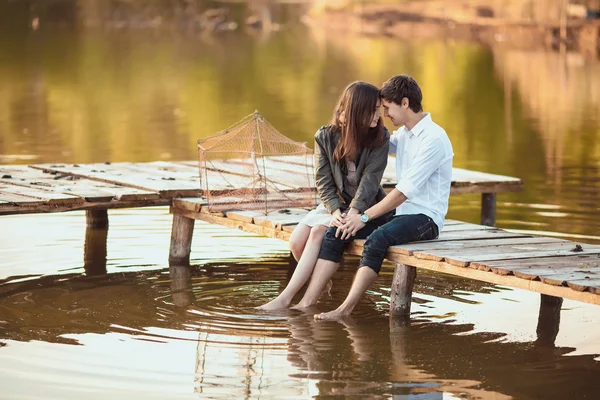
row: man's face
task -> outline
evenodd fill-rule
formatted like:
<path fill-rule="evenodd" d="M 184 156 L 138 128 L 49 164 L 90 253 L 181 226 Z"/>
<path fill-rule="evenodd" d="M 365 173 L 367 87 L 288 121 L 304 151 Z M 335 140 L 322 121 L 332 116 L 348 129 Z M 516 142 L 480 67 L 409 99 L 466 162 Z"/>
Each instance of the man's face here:
<path fill-rule="evenodd" d="M 403 126 L 406 122 L 408 106 L 408 101 L 405 97 L 402 101 L 402 105 L 399 105 L 393 102 L 390 102 L 384 99 L 382 101 L 382 105 L 384 109 L 384 116 L 390 119 L 394 126 Z"/>

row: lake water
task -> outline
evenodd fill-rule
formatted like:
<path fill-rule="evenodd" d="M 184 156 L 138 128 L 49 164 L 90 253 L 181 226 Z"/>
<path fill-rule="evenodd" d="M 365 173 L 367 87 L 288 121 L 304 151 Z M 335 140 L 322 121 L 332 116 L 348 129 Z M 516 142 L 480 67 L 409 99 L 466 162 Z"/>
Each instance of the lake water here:
<path fill-rule="evenodd" d="M 596 398 L 600 397 L 600 307 L 564 300 L 559 334 L 551 347 L 536 335 L 539 294 L 419 271 L 410 325 L 390 327 L 388 313 L 392 267 L 388 264 L 351 319 L 342 323 L 314 322 L 311 315 L 295 312 L 260 314 L 252 308 L 275 296 L 285 285 L 289 272 L 287 244 L 198 222 L 195 229 L 191 270 L 167 266 L 171 219 L 167 208 L 110 211 L 110 229 L 91 232 L 88 243 L 107 244 L 107 255 L 84 260 L 85 220 L 84 213 L 0 217 L 0 399 L 153 398 L 387 398 L 404 399 L 501 398 L 534 399 Z M 473 43 L 337 35 L 292 24 L 268 36 L 254 31 L 195 34 L 175 29 L 87 29 L 41 22 L 38 31 L 5 25 L 0 36 L 0 164 L 75 162 L 186 160 L 196 159 L 195 139 L 211 135 L 258 109 L 281 133 L 312 146 L 312 134 L 329 119 L 337 96 L 348 82 L 359 79 L 379 84 L 398 72 L 412 74 L 423 88 L 425 109 L 446 129 L 454 145 L 456 167 L 519 177 L 526 183 L 524 192 L 498 195 L 498 227 L 600 244 L 600 61 L 579 55 L 486 48 Z M 316 308 L 329 311 L 343 300 L 358 261 L 350 258 L 336 276 L 332 292 Z M 479 222 L 480 196 L 452 196 L 448 218 Z"/>

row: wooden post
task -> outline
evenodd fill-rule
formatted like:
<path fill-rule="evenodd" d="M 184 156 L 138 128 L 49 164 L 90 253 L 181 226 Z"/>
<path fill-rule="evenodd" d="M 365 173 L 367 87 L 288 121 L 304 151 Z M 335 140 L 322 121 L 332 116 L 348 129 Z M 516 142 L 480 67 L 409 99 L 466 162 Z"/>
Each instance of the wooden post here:
<path fill-rule="evenodd" d="M 189 265 L 189 255 L 190 257 L 192 239 L 195 220 L 174 214 L 173 219 L 171 238 L 170 246 L 169 261 L 170 264 L 185 265 Z"/>
<path fill-rule="evenodd" d="M 414 267 L 402 264 L 397 264 L 394 273 L 391 289 L 390 316 L 410 316 L 410 311 L 413 285 L 416 275 L 416 268 Z"/>
<path fill-rule="evenodd" d="M 561 307 L 563 302 L 563 298 L 542 294 L 541 295 L 540 310 L 538 319 L 538 323 L 536 331 L 537 337 L 536 343 L 545 346 L 554 347 L 555 339 L 559 332 L 560 316 Z"/>
<path fill-rule="evenodd" d="M 191 274 L 191 268 L 185 265 L 169 265 L 170 285 L 173 304 L 179 307 L 185 307 L 191 304 L 193 300 L 193 296 Z"/>
<path fill-rule="evenodd" d="M 481 224 L 488 226 L 496 226 L 496 193 L 482 193 L 481 214 Z"/>
<path fill-rule="evenodd" d="M 86 221 L 87 227 L 92 228 L 108 228 L 108 214 L 106 209 L 102 209 L 98 210 L 86 210 Z"/>
<path fill-rule="evenodd" d="M 84 269 L 87 276 L 106 274 L 107 248 L 107 242 L 108 228 L 93 228 L 88 225 L 86 229 L 84 248 Z"/>

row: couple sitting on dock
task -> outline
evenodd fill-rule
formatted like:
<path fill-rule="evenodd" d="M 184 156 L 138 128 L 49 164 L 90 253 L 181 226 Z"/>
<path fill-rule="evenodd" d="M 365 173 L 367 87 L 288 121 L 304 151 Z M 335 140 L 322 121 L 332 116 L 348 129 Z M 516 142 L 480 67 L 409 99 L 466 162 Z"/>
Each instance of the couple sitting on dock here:
<path fill-rule="evenodd" d="M 391 77 L 380 89 L 365 82 L 354 82 L 344 90 L 335 108 L 332 123 L 319 129 L 315 136 L 315 168 L 317 191 L 322 203 L 306 215 L 290 236 L 290 248 L 298 264 L 288 285 L 276 299 L 258 308 L 264 310 L 273 310 L 289 307 L 293 297 L 310 278 L 310 282 L 301 301 L 293 309 L 304 309 L 315 304 L 338 268 L 346 244 L 354 239 L 366 239 L 358 270 L 345 301 L 334 311 L 315 315 L 315 319 L 336 319 L 350 314 L 368 288 L 377 277 L 389 247 L 414 241 L 435 239 L 443 227 L 450 191 L 453 150 L 446 132 L 432 120 L 431 115 L 423 112 L 421 90 L 414 79 L 405 75 Z M 397 186 L 386 195 L 380 183 L 387 164 L 388 153 L 396 155 Z M 391 136 L 382 123 L 381 106 L 385 115 L 398 129 Z"/>

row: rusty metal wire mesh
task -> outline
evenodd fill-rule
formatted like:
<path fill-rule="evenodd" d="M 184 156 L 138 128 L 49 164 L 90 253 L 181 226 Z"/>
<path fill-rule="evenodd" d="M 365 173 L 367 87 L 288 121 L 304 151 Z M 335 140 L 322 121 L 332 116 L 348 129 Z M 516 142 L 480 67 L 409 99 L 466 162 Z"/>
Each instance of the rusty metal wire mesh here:
<path fill-rule="evenodd" d="M 266 215 L 271 211 L 289 208 L 314 208 L 316 204 L 316 195 L 312 162 L 312 152 L 305 143 L 296 142 L 286 137 L 269 124 L 260 113 L 255 112 L 232 126 L 208 138 L 198 140 L 200 181 L 203 195 L 208 200 L 208 208 L 211 212 L 227 210 L 250 210 L 261 211 Z"/>

